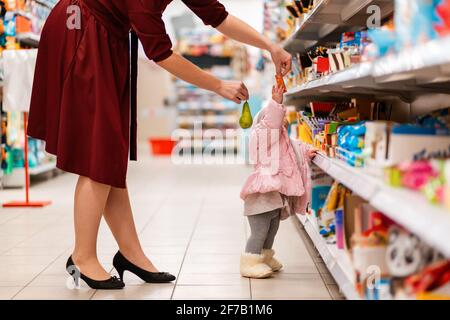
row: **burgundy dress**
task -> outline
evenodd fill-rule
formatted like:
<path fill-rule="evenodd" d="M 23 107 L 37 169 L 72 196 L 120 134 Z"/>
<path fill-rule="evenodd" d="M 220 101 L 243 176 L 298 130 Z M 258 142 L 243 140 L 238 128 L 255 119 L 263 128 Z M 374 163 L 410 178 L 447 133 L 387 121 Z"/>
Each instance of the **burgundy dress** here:
<path fill-rule="evenodd" d="M 141 42 L 148 58 L 157 62 L 168 58 L 172 53 L 172 44 L 166 32 L 161 14 L 172 0 L 60 0 L 49 17 L 42 32 L 37 61 L 29 118 L 28 135 L 46 141 L 46 151 L 57 156 L 57 167 L 65 171 L 88 177 L 98 182 L 120 188 L 126 188 L 126 176 L 129 155 L 135 161 L 136 147 L 136 96 L 137 36 Z M 215 27 L 221 24 L 227 16 L 227 10 L 216 0 L 181 0 L 207 24 Z M 67 8 L 72 5 L 79 7 L 81 15 L 81 29 L 72 27 L 73 10 Z M 131 65 L 130 62 L 130 31 L 132 31 L 131 44 Z"/>

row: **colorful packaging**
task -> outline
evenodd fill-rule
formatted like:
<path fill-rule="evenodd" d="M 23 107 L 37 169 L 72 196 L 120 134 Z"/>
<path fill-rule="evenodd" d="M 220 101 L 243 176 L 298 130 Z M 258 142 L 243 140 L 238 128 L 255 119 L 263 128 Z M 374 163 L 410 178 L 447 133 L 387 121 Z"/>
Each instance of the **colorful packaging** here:
<path fill-rule="evenodd" d="M 432 0 L 396 0 L 395 5 L 395 16 L 396 42 L 396 48 L 398 51 L 430 40 L 436 39 L 438 35 L 436 31 L 436 25 L 440 24 L 441 20 L 438 14 L 437 7 L 440 1 Z"/>
<path fill-rule="evenodd" d="M 444 193 L 444 202 L 447 208 L 450 210 L 450 161 L 449 159 L 446 163 L 445 167 L 444 176 L 445 180 Z"/>
<path fill-rule="evenodd" d="M 335 216 L 336 236 L 336 244 L 338 249 L 344 249 L 344 213 L 343 209 L 339 209 L 335 211 Z"/>
<path fill-rule="evenodd" d="M 436 25 L 436 31 L 442 36 L 450 35 L 450 0 L 442 0 L 440 5 L 437 8 L 437 13 L 440 18 L 441 22 Z"/>
<path fill-rule="evenodd" d="M 318 211 L 323 207 L 326 199 L 331 188 L 331 186 L 315 186 L 312 188 L 311 201 L 311 208 L 312 210 L 315 214 L 317 216 Z"/>

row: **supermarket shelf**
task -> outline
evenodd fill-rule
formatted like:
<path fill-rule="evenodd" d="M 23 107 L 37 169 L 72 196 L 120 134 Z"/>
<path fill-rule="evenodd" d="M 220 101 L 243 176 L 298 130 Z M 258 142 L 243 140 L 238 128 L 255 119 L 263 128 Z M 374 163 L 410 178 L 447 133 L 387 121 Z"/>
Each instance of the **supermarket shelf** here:
<path fill-rule="evenodd" d="M 369 175 L 361 168 L 354 168 L 347 165 L 343 162 L 339 160 L 329 158 L 323 155 L 318 155 L 314 161 L 321 169 L 363 198 L 376 208 L 395 221 L 417 235 L 430 245 L 442 252 L 445 256 L 450 257 L 450 212 L 443 207 L 431 204 L 427 200 L 424 196 L 417 192 L 405 189 L 396 189 Z"/>
<path fill-rule="evenodd" d="M 355 273 L 349 255 L 343 250 L 338 250 L 335 244 L 328 244 L 324 238 L 320 235 L 317 223 L 316 218 L 310 215 L 297 215 L 297 216 L 317 249 L 333 277 L 345 296 L 349 300 L 360 300 L 360 297 L 355 289 Z"/>
<path fill-rule="evenodd" d="M 372 5 L 377 5 L 381 10 L 381 16 L 383 19 L 392 14 L 394 7 L 394 0 L 319 0 L 312 11 L 304 15 L 303 19 L 299 24 L 296 31 L 285 41 L 283 45 L 286 50 L 293 52 L 298 52 L 303 51 L 317 44 L 326 45 L 333 45 L 339 41 L 342 33 L 348 31 L 357 31 L 367 27 L 367 20 L 369 16 L 367 12 L 368 7 Z"/>
<path fill-rule="evenodd" d="M 40 36 L 33 33 L 20 33 L 16 35 L 16 38 L 19 43 L 29 46 L 37 48 L 39 45 L 40 40 Z"/>
<path fill-rule="evenodd" d="M 31 177 L 32 176 L 38 175 L 52 171 L 56 169 L 56 162 L 50 162 L 48 163 L 42 164 L 36 167 L 32 168 L 29 169 L 29 173 Z"/>
<path fill-rule="evenodd" d="M 292 99 L 309 99 L 326 95 L 330 97 L 346 97 L 350 95 L 393 96 L 399 96 L 408 101 L 412 101 L 416 96 L 422 93 L 450 93 L 450 56 L 446 53 L 450 51 L 450 37 L 435 40 L 405 51 L 387 56 L 372 62 L 366 62 L 355 65 L 347 69 L 298 86 L 289 90 L 287 96 Z"/>

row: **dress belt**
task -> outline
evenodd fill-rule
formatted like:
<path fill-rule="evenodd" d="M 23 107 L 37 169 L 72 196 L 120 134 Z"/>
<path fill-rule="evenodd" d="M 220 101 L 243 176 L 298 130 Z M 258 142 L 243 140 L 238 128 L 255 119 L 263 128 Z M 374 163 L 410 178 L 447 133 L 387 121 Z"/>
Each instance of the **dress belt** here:
<path fill-rule="evenodd" d="M 139 46 L 138 38 L 135 32 L 131 30 L 120 27 L 124 26 L 124 22 L 119 19 L 115 16 L 98 0 L 82 0 L 82 2 L 86 7 L 106 29 L 119 38 L 125 38 L 129 36 L 130 58 L 130 134 L 129 149 L 130 155 L 130 160 L 135 161 L 137 160 L 137 88 L 138 66 L 138 44 Z"/>
<path fill-rule="evenodd" d="M 131 31 L 130 44 L 131 49 L 130 64 L 130 106 L 131 110 L 130 115 L 130 160 L 135 161 L 137 160 L 137 89 L 138 67 L 138 39 L 137 34 L 133 31 Z"/>

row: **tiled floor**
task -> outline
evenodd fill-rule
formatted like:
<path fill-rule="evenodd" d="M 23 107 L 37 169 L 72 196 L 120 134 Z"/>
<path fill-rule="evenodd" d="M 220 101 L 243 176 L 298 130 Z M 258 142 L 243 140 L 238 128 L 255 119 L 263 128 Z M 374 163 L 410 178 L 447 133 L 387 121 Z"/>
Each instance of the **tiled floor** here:
<path fill-rule="evenodd" d="M 282 223 L 275 246 L 279 258 L 285 265 L 285 270 L 268 280 L 250 280 L 239 277 L 239 257 L 245 242 L 248 227 L 241 213 L 242 205 L 238 195 L 242 183 L 249 170 L 243 166 L 175 166 L 167 159 L 144 159 L 130 166 L 128 181 L 137 224 L 145 251 L 162 270 L 170 271 L 178 276 L 176 283 L 159 285 L 144 284 L 130 273 L 125 274 L 126 289 L 119 291 L 96 291 L 83 286 L 81 290 L 70 290 L 66 284 L 68 278 L 64 268 L 65 262 L 71 251 L 73 238 L 72 221 L 72 198 L 76 178 L 72 175 L 65 174 L 51 180 L 36 184 L 32 187 L 32 198 L 38 200 L 53 200 L 53 205 L 43 209 L 0 209 L 0 299 L 324 299 L 341 298 L 331 275 L 315 266 L 321 259 L 311 257 L 315 252 L 310 243 L 302 237 L 293 220 Z M 99 258 L 105 266 L 112 270 L 111 261 L 117 247 L 104 222 L 99 235 Z M 20 198 L 23 192 L 19 190 L 0 190 L 1 202 Z"/>

